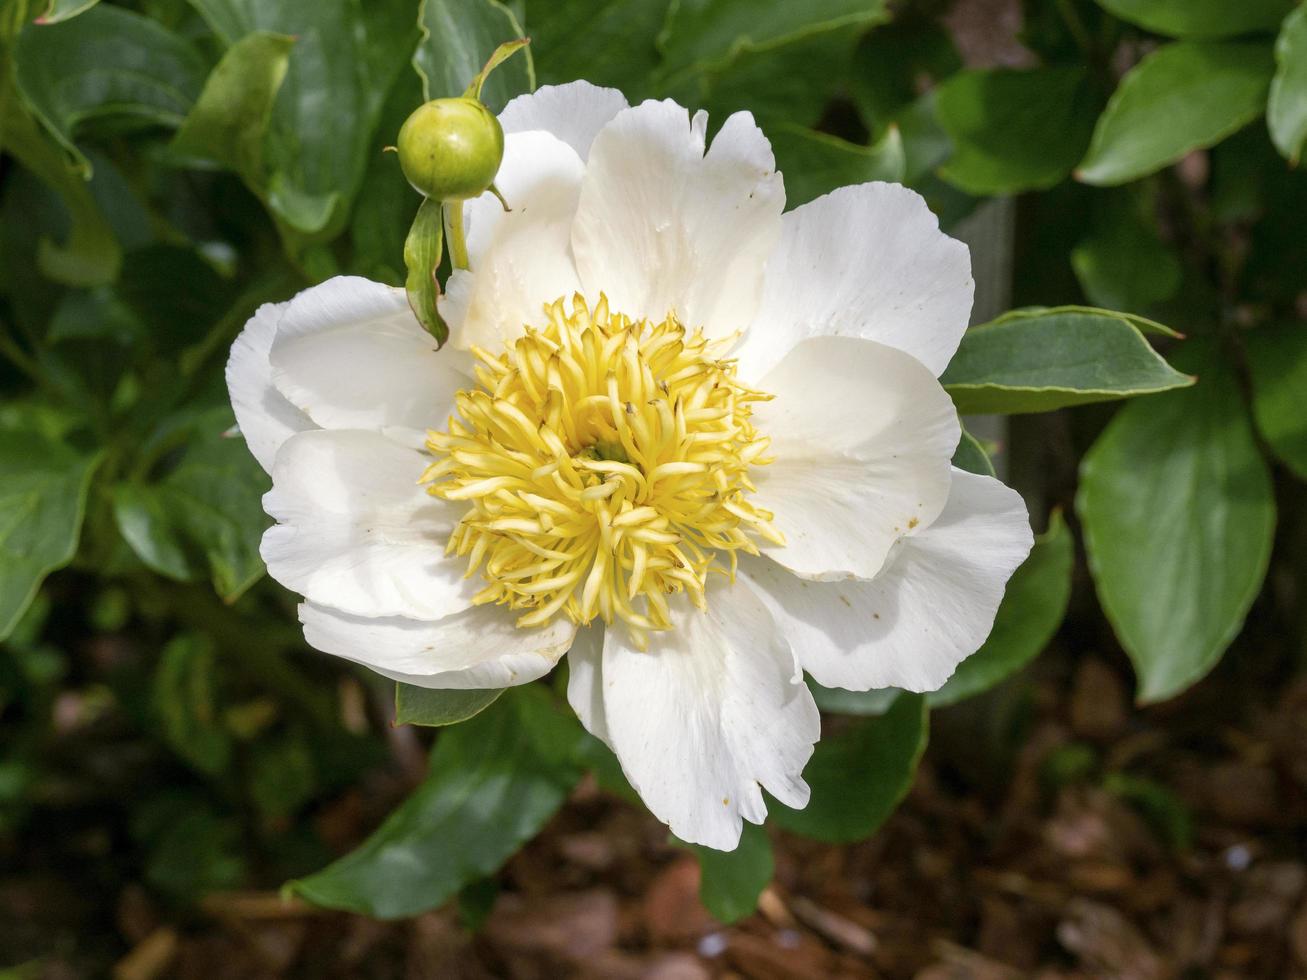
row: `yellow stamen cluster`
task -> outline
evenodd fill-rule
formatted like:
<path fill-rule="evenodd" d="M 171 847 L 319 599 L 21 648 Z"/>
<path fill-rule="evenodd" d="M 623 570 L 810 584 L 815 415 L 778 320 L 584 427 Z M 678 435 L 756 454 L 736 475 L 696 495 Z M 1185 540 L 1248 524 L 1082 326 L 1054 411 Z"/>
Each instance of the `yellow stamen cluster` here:
<path fill-rule="evenodd" d="M 750 534 L 783 544 L 769 512 L 750 503 L 749 466 L 766 464 L 768 441 L 751 425 L 752 403 L 771 398 L 738 382 L 733 361 L 714 359 L 700 330 L 691 334 L 672 316 L 656 324 L 610 312 L 602 295 L 593 312 L 578 294 L 568 313 L 561 298 L 547 308 L 548 325 L 526 333 L 500 355 L 474 348 L 479 387 L 460 392 L 446 432 L 430 432 L 427 446 L 438 458 L 422 476 L 433 496 L 471 504 L 449 539 L 447 551 L 468 558 L 468 577 L 479 571 L 487 583 L 476 599 L 524 611 L 516 623 L 523 627 L 543 626 L 561 613 L 578 623 L 622 621 L 642 649 L 649 631 L 670 628 L 668 597 L 683 592 L 702 610 L 709 571 L 734 575 L 738 552 L 758 553 Z"/>

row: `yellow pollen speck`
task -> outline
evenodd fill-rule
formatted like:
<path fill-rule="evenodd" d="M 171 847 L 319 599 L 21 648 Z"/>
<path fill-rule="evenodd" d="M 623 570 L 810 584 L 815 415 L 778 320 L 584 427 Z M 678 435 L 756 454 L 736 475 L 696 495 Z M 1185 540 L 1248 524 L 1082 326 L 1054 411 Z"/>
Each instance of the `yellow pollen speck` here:
<path fill-rule="evenodd" d="M 669 597 L 681 593 L 702 610 L 709 571 L 734 577 L 738 552 L 757 554 L 753 535 L 783 545 L 771 513 L 750 502 L 749 467 L 768 464 L 768 441 L 751 424 L 752 404 L 771 398 L 738 382 L 733 361 L 714 359 L 700 330 L 690 333 L 672 316 L 656 324 L 610 312 L 602 294 L 593 312 L 578 294 L 567 312 L 562 298 L 546 308 L 549 323 L 526 333 L 498 355 L 474 348 L 478 387 L 460 392 L 446 432 L 429 432 L 427 445 L 436 458 L 421 477 L 433 495 L 471 505 L 449 538 L 447 551 L 468 559 L 468 577 L 479 572 L 486 584 L 475 600 L 520 610 L 519 627 L 543 626 L 560 614 L 578 623 L 624 623 L 637 646 L 645 648 L 649 631 L 671 628 Z"/>

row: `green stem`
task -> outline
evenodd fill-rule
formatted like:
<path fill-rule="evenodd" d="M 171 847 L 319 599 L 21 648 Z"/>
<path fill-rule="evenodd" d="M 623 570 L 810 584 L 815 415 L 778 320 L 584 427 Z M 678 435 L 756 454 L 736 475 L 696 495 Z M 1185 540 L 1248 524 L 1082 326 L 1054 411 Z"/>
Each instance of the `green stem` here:
<path fill-rule="evenodd" d="M 463 200 L 445 202 L 444 211 L 446 237 L 449 244 L 451 260 L 453 268 L 466 270 L 470 267 L 464 234 L 463 207 Z"/>
<path fill-rule="evenodd" d="M 1056 6 L 1071 35 L 1082 52 L 1092 60 L 1094 49 L 1094 43 L 1083 21 L 1071 0 L 1057 0 Z"/>

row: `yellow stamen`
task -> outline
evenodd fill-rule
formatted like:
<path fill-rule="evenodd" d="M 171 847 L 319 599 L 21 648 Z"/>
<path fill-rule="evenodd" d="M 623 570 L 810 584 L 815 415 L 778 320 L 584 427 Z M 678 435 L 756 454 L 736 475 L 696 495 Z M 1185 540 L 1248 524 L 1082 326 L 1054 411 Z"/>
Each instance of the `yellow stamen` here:
<path fill-rule="evenodd" d="M 567 312 L 562 298 L 546 308 L 549 323 L 540 330 L 529 329 L 500 355 L 474 348 L 480 387 L 459 393 L 446 432 L 429 432 L 427 447 L 437 458 L 421 477 L 431 495 L 471 505 L 451 535 L 447 552 L 468 558 L 468 577 L 479 571 L 486 584 L 474 600 L 522 611 L 518 626 L 542 626 L 561 614 L 578 623 L 622 621 L 638 647 L 645 648 L 649 631 L 671 628 L 669 596 L 683 592 L 696 607 L 705 609 L 707 576 L 714 571 L 734 577 L 738 552 L 758 554 L 752 535 L 783 544 L 772 513 L 750 502 L 749 466 L 767 465 L 769 442 L 751 424 L 752 404 L 771 397 L 739 383 L 733 361 L 714 359 L 700 329 L 689 334 L 673 315 L 657 324 L 611 312 L 603 295 L 593 311 L 578 293 Z"/>

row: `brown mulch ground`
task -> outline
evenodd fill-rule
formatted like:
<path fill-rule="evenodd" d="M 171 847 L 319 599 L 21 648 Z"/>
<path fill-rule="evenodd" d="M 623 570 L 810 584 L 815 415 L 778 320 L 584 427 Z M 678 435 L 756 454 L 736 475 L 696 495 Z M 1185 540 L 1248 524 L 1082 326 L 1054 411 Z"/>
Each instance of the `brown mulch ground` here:
<path fill-rule="evenodd" d="M 776 833 L 777 876 L 753 917 L 730 927 L 714 922 L 698 902 L 696 861 L 670 844 L 661 825 L 589 785 L 502 873 L 502 889 L 482 929 L 474 935 L 461 927 L 454 911 L 434 912 L 404 923 L 383 923 L 283 904 L 274 892 L 211 895 L 187 921 L 168 921 L 139 886 L 95 898 L 61 893 L 59 883 L 0 880 L 0 920 L 45 929 L 66 948 L 73 908 L 90 900 L 113 902 L 120 949 L 113 974 L 120 979 L 261 977 L 548 978 L 568 976 L 668 980 L 720 977 L 779 978 L 885 977 L 930 980 L 1237 978 L 1307 977 L 1307 681 L 1242 703 L 1224 692 L 1248 687 L 1211 678 L 1179 703 L 1140 711 L 1128 705 L 1125 666 L 1090 658 L 1071 669 L 935 715 L 930 749 L 910 798 L 877 836 L 862 844 L 832 848 Z M 87 976 L 84 957 L 47 958 L 41 976 Z M 1162 789 L 1162 799 L 1122 789 L 1107 773 L 1125 773 Z M 349 824 L 359 802 L 348 797 L 318 820 Z"/>

